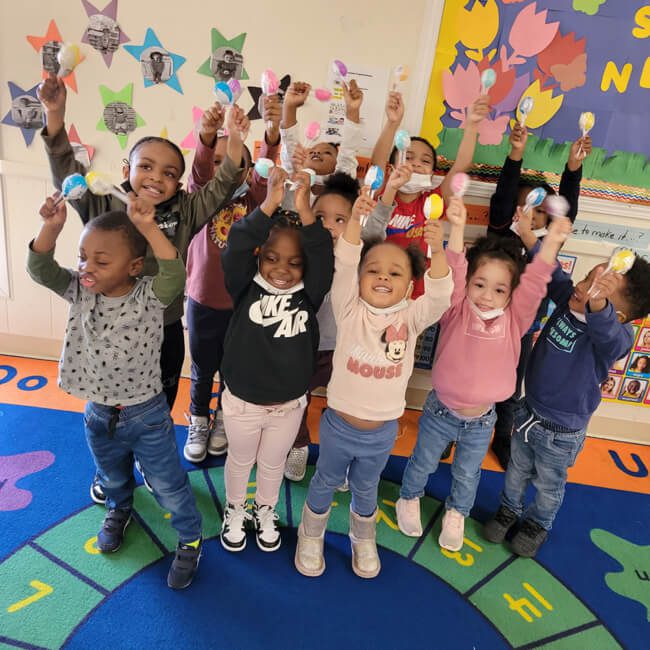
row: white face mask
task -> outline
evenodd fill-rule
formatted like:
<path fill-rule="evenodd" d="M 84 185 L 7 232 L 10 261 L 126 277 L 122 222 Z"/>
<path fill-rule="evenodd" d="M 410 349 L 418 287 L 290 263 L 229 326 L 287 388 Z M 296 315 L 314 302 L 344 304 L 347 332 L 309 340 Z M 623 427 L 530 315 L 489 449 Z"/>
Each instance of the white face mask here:
<path fill-rule="evenodd" d="M 368 311 L 374 315 L 389 315 L 397 312 L 407 308 L 408 306 L 408 302 L 407 298 L 402 299 L 401 301 L 389 307 L 381 308 L 375 307 L 371 305 L 361 298 L 360 297 L 360 301 L 368 310 Z"/>
<path fill-rule="evenodd" d="M 548 230 L 544 227 L 545 228 L 541 228 L 532 230 L 533 235 L 538 238 L 544 237 L 548 234 Z M 518 222 L 513 222 L 510 227 L 510 228 L 515 234 L 520 235 L 519 231 Z"/>
<path fill-rule="evenodd" d="M 491 320 L 498 317 L 503 315 L 505 311 L 505 308 L 494 309 L 487 311 L 481 311 L 468 297 L 468 302 L 472 310 L 480 319 L 484 321 Z"/>
<path fill-rule="evenodd" d="M 413 194 L 432 189 L 432 178 L 430 174 L 412 173 L 410 180 L 399 189 L 399 192 L 407 194 Z"/>

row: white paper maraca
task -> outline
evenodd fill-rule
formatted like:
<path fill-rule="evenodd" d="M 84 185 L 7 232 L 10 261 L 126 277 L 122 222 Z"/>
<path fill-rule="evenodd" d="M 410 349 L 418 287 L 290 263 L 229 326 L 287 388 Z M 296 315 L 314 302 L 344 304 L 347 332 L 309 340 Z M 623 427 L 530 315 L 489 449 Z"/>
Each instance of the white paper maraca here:
<path fill-rule="evenodd" d="M 459 172 L 455 174 L 451 180 L 450 188 L 454 197 L 462 198 L 465 194 L 469 185 L 469 178 L 467 174 L 463 172 Z"/>
<path fill-rule="evenodd" d="M 272 169 L 275 167 L 274 161 L 268 158 L 260 157 L 255 163 L 254 168 L 258 175 L 264 179 L 268 179 Z"/>
<path fill-rule="evenodd" d="M 522 207 L 524 213 L 530 213 L 535 207 L 539 207 L 543 203 L 547 196 L 547 192 L 543 188 L 538 187 L 531 190 L 526 196 L 523 208 Z M 517 220 L 512 222 L 510 229 L 519 236 L 519 228 Z"/>
<path fill-rule="evenodd" d="M 233 102 L 233 94 L 231 88 L 226 82 L 220 81 L 215 84 L 213 91 L 214 95 L 217 100 L 222 106 L 231 105 Z"/>
<path fill-rule="evenodd" d="M 85 178 L 88 188 L 93 194 L 103 196 L 111 195 L 127 205 L 130 199 L 125 192 L 108 181 L 105 177 L 98 173 L 93 171 L 91 171 L 86 174 Z"/>
<path fill-rule="evenodd" d="M 487 94 L 489 90 L 493 87 L 496 82 L 496 72 L 491 68 L 487 68 L 482 72 L 481 77 L 481 94 L 483 95 Z"/>
<path fill-rule="evenodd" d="M 371 165 L 367 171 L 364 178 L 363 185 L 370 187 L 370 198 L 373 199 L 376 191 L 381 188 L 384 182 L 384 173 L 381 167 L 377 165 Z"/>
<path fill-rule="evenodd" d="M 547 214 L 552 218 L 565 218 L 569 212 L 570 206 L 568 200 L 563 196 L 554 194 L 547 197 L 545 201 L 545 206 Z"/>
<path fill-rule="evenodd" d="M 604 276 L 608 273 L 617 273 L 623 275 L 627 273 L 633 266 L 636 258 L 635 254 L 632 250 L 625 248 L 616 248 L 613 252 L 606 268 L 600 277 Z M 598 289 L 594 291 L 595 280 L 587 294 L 589 297 L 596 298 L 599 293 Z"/>
<path fill-rule="evenodd" d="M 57 54 L 57 58 L 60 68 L 57 76 L 61 77 L 65 77 L 72 73 L 76 67 L 84 58 L 78 45 L 74 43 L 67 42 L 62 44 Z"/>
<path fill-rule="evenodd" d="M 579 126 L 583 139 L 591 130 L 595 124 L 595 117 L 594 113 L 590 112 L 582 112 L 579 118 Z M 579 158 L 584 156 L 587 154 L 584 151 L 581 143 L 577 154 Z"/>
<path fill-rule="evenodd" d="M 338 60 L 333 60 L 332 65 L 332 70 L 335 82 L 339 82 L 346 81 L 348 72 L 348 68 L 342 61 Z"/>
<path fill-rule="evenodd" d="M 528 96 L 521 97 L 521 99 L 518 106 L 520 115 L 519 123 L 522 129 L 524 128 L 528 115 L 531 113 L 534 107 L 534 101 L 532 97 Z"/>
<path fill-rule="evenodd" d="M 75 200 L 79 200 L 85 194 L 88 189 L 88 185 L 83 175 L 78 173 L 76 173 L 66 177 L 63 181 L 61 187 L 61 195 L 54 201 L 54 207 L 66 200 L 70 201 Z"/>
<path fill-rule="evenodd" d="M 394 139 L 394 145 L 400 153 L 399 160 L 399 164 L 404 164 L 406 161 L 406 155 L 407 151 L 411 144 L 411 139 L 408 131 L 404 129 L 401 129 L 396 132 Z"/>
<path fill-rule="evenodd" d="M 399 65 L 393 68 L 392 73 L 391 90 L 396 91 L 399 86 L 400 82 L 404 82 L 408 79 L 409 73 L 408 67 L 404 65 Z"/>

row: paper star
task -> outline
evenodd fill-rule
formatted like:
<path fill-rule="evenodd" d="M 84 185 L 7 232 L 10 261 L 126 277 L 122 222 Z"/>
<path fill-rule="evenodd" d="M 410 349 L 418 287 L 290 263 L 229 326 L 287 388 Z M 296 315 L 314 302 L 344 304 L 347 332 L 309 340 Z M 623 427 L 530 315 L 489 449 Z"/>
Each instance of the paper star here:
<path fill-rule="evenodd" d="M 181 141 L 180 146 L 189 149 L 195 149 L 197 145 L 197 141 L 196 138 L 198 133 L 200 120 L 203 114 L 203 109 L 193 105 L 192 112 L 193 130 Z"/>
<path fill-rule="evenodd" d="M 42 70 L 42 78 L 46 80 L 50 71 L 58 74 L 60 66 L 56 58 L 60 45 L 63 41 L 57 26 L 55 20 L 51 20 L 46 33 L 43 37 L 30 35 L 26 37 L 28 41 L 39 54 L 43 48 L 47 43 L 54 56 L 52 56 L 48 66 Z M 71 88 L 74 92 L 77 92 L 77 86 L 74 71 L 67 76 L 62 78 L 65 84 Z"/>
<path fill-rule="evenodd" d="M 223 48 L 228 48 L 234 50 L 241 55 L 247 33 L 242 33 L 230 40 L 226 39 L 216 28 L 212 28 L 211 33 L 211 56 L 201 65 L 197 71 L 201 74 L 220 80 L 226 80 L 219 77 L 211 67 L 212 59 L 212 54 L 217 50 Z M 233 75 L 235 78 L 245 80 L 249 78 L 248 74 L 244 68 L 242 62 L 241 73 Z"/>
<path fill-rule="evenodd" d="M 135 58 L 141 62 L 145 88 L 162 83 L 167 85 L 182 94 L 182 90 L 177 76 L 177 72 L 186 60 L 184 57 L 166 50 L 163 46 L 152 28 L 148 28 L 145 37 L 144 42 L 141 46 L 129 45 L 123 47 Z M 154 82 L 154 74 L 150 57 L 154 52 L 160 52 L 163 56 L 162 64 L 164 67 L 158 82 Z M 170 58 L 167 61 L 165 55 Z"/>
<path fill-rule="evenodd" d="M 82 43 L 88 43 L 102 54 L 107 67 L 111 65 L 114 52 L 118 49 L 119 45 L 130 40 L 117 23 L 117 0 L 112 0 L 101 12 L 87 0 L 81 0 L 90 21 L 81 39 Z"/>
<path fill-rule="evenodd" d="M 137 128 L 145 124 L 144 120 L 136 113 L 132 106 L 133 83 L 129 83 L 119 91 L 115 92 L 100 84 L 99 88 L 104 106 L 103 114 L 97 124 L 97 131 L 110 131 L 116 135 L 122 149 L 126 147 L 129 134 Z"/>
<path fill-rule="evenodd" d="M 169 139 L 168 130 L 166 126 L 163 126 L 162 130 L 160 132 L 160 137 L 167 139 Z M 181 151 L 185 157 L 189 152 L 189 149 L 183 148 L 181 145 Z"/>
<path fill-rule="evenodd" d="M 262 88 L 255 86 L 249 86 L 247 87 L 253 101 L 253 105 L 246 116 L 252 121 L 253 120 L 262 119 L 262 115 L 260 111 L 259 101 L 262 94 Z M 291 76 L 287 74 L 281 78 L 278 94 L 281 101 L 282 101 L 287 90 L 291 82 Z"/>
<path fill-rule="evenodd" d="M 44 125 L 43 108 L 37 96 L 38 84 L 29 90 L 25 90 L 12 82 L 8 82 L 12 102 L 11 109 L 2 120 L 2 123 L 20 128 L 27 146 L 31 144 L 35 135 L 35 131 L 41 129 Z"/>
<path fill-rule="evenodd" d="M 68 139 L 72 145 L 78 145 L 78 147 L 72 147 L 75 151 L 75 158 L 86 167 L 88 167 L 94 155 L 95 149 L 93 146 L 83 143 L 82 142 L 74 124 L 71 124 L 68 134 Z M 82 149 L 86 151 L 86 155 L 83 155 Z"/>

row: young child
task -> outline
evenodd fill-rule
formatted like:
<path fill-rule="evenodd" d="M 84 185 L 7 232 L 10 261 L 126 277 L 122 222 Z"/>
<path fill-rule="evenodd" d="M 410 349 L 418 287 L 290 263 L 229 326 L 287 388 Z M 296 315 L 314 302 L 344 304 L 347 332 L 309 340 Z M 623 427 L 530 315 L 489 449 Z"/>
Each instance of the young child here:
<path fill-rule="evenodd" d="M 328 386 L 328 407 L 320 420 L 320 448 L 316 471 L 311 481 L 299 528 L 295 564 L 298 571 L 307 576 L 320 576 L 325 568 L 323 544 L 334 491 L 345 481 L 347 471 L 352 500 L 350 514 L 350 537 L 352 545 L 352 569 L 359 577 L 372 578 L 379 574 L 380 564 L 375 541 L 376 528 L 377 491 L 381 472 L 386 465 L 397 434 L 397 420 L 404 411 L 406 389 L 412 366 L 417 335 L 438 318 L 448 306 L 452 284 L 442 245 L 442 225 L 435 220 L 426 224 L 425 237 L 432 250 L 431 266 L 425 279 L 426 293 L 415 301 L 410 300 L 415 279 L 424 272 L 424 259 L 420 251 L 412 247 L 405 250 L 390 242 L 368 242 L 362 252 L 361 219 L 374 208 L 366 187 L 355 204 L 343 235 L 338 240 L 335 252 L 335 271 L 331 294 L 332 306 L 337 327 L 332 378 Z"/>
<path fill-rule="evenodd" d="M 630 321 L 643 317 L 650 312 L 650 263 L 638 257 L 628 274 L 604 273 L 605 263 L 595 266 L 585 278 L 574 286 L 569 276 L 557 265 L 548 289 L 549 296 L 556 306 L 533 349 L 526 373 L 526 394 L 515 414 L 515 427 L 511 442 L 511 457 L 506 473 L 500 507 L 494 517 L 485 524 L 483 535 L 491 542 L 502 543 L 508 531 L 523 517 L 521 524 L 511 543 L 512 552 L 524 557 L 533 557 L 547 537 L 563 500 L 568 470 L 574 463 L 584 443 L 588 422 L 601 400 L 600 384 L 608 377 L 608 370 L 615 361 L 629 353 L 634 337 Z M 532 232 L 530 222 L 521 222 L 520 231 L 523 242 L 535 256 L 533 263 L 541 253 L 540 246 Z M 525 493 L 530 483 L 537 489 L 533 501 L 524 512 Z M 593 284 L 594 292 L 588 295 Z"/>
<path fill-rule="evenodd" d="M 511 150 L 502 167 L 495 191 L 490 200 L 488 233 L 510 238 L 517 237 L 511 228 L 516 217 L 516 208 L 524 206 L 527 194 L 536 187 L 541 187 L 550 195 L 555 194 L 554 190 L 547 184 L 520 178 L 522 163 L 528 136 L 527 129 L 515 123 L 509 136 Z M 515 409 L 521 397 L 526 366 L 531 352 L 535 333 L 541 329 L 541 321 L 548 313 L 548 300 L 543 300 L 532 327 L 523 337 L 519 362 L 517 369 L 517 380 L 514 394 L 505 401 L 496 403 L 497 418 L 492 449 L 504 470 L 507 468 L 510 454 L 510 437 L 512 433 Z M 590 135 L 577 139 L 570 147 L 568 161 L 562 174 L 558 193 L 565 197 L 569 204 L 568 218 L 574 223 L 577 214 L 583 161 L 591 152 L 592 145 Z M 549 219 L 544 202 L 540 205 L 532 209 L 532 228 L 537 237 L 545 236 Z"/>
<path fill-rule="evenodd" d="M 359 194 L 359 185 L 357 180 L 343 172 L 335 172 L 325 181 L 323 190 L 317 197 L 312 207 L 315 217 L 330 234 L 335 246 L 351 216 L 353 206 Z M 311 380 L 307 397 L 308 405 L 311 397 L 311 391 L 322 386 L 327 386 L 331 377 L 333 352 L 336 339 L 336 325 L 332 309 L 330 294 L 328 292 L 317 315 L 320 337 L 316 370 Z M 308 448 L 310 437 L 307 425 L 307 409 L 306 407 L 296 439 L 288 455 L 284 472 L 285 478 L 292 481 L 301 481 L 305 476 L 308 457 Z"/>
<path fill-rule="evenodd" d="M 160 137 L 146 137 L 138 141 L 131 149 L 123 168 L 123 188 L 149 200 L 156 207 L 156 224 L 185 259 L 190 240 L 238 186 L 243 145 L 239 133 L 248 129 L 248 120 L 238 106 L 228 112 L 227 126 L 232 135 L 228 141 L 228 155 L 215 176 L 199 191 L 189 194 L 181 189 L 180 179 L 186 168 L 181 150 L 174 143 Z M 85 173 L 85 169 L 75 160 L 73 151 L 64 128 L 66 89 L 62 80 L 53 74 L 39 86 L 38 95 L 45 109 L 46 123 L 42 133 L 55 187 L 59 189 L 64 178 L 73 173 Z M 174 403 L 185 353 L 184 338 L 181 318 L 183 311 L 183 292 L 165 309 L 163 342 L 160 358 L 163 387 L 170 409 Z M 112 196 L 97 196 L 88 191 L 81 199 L 71 202 L 85 224 L 94 217 L 107 211 L 124 209 L 124 203 Z M 91 496 L 96 503 L 104 504 L 104 496 L 101 484 L 95 479 L 91 487 Z M 145 275 L 155 275 L 157 267 L 154 257 L 148 251 L 143 269 Z"/>
<path fill-rule="evenodd" d="M 420 501 L 430 474 L 436 471 L 441 454 L 450 441 L 456 441 L 456 450 L 451 468 L 452 483 L 439 538 L 439 546 L 452 551 L 458 551 L 463 545 L 464 521 L 473 506 L 480 477 L 481 465 L 487 449 L 496 417 L 494 403 L 512 394 L 522 335 L 530 326 L 546 290 L 559 248 L 570 231 L 569 219 L 556 219 L 551 225 L 538 256 L 523 272 L 524 257 L 519 245 L 492 238 L 479 239 L 465 257 L 463 239 L 466 210 L 459 199 L 452 199 L 447 214 L 451 227 L 446 255 L 453 274 L 454 288 L 449 309 L 440 320 L 440 335 L 432 372 L 432 390 L 427 398 L 419 423 L 417 443 L 406 467 L 396 508 L 399 528 L 405 535 L 421 537 Z"/>
<path fill-rule="evenodd" d="M 329 142 L 318 142 L 306 150 L 301 143 L 301 135 L 297 122 L 297 109 L 305 104 L 312 87 L 305 82 L 294 82 L 289 87 L 283 101 L 282 112 L 281 135 L 282 140 L 281 159 L 282 166 L 291 174 L 294 169 L 294 158 L 297 151 L 299 158 L 304 159 L 306 166 L 316 172 L 316 178 L 311 190 L 316 195 L 323 189 L 323 185 L 328 176 L 335 172 L 344 172 L 356 180 L 358 164 L 356 154 L 362 143 L 360 119 L 360 109 L 363 99 L 363 93 L 354 79 L 348 85 L 343 83 L 344 100 L 346 107 L 346 114 L 340 146 Z"/>
<path fill-rule="evenodd" d="M 226 387 L 222 395 L 222 405 L 229 450 L 225 466 L 226 503 L 220 541 L 227 550 L 240 551 L 246 546 L 245 521 L 251 518 L 246 509 L 247 488 L 251 469 L 257 463 L 255 500 L 252 513 L 255 525 L 257 545 L 263 551 L 277 551 L 281 542 L 275 510 L 287 455 L 295 439 L 306 403 L 305 395 L 314 372 L 319 336 L 316 314 L 331 285 L 333 270 L 332 239 L 322 223 L 316 220 L 309 205 L 310 176 L 304 172 L 293 175 L 297 184 L 295 201 L 302 226 L 298 228 L 277 211 L 283 200 L 287 173 L 277 166 L 270 174 L 266 198 L 259 208 L 232 226 L 222 258 L 226 285 L 235 305 L 226 337 L 221 371 Z"/>
<path fill-rule="evenodd" d="M 86 437 L 105 491 L 107 512 L 97 539 L 97 548 L 104 553 L 117 551 L 122 543 L 125 528 L 131 520 L 134 488 L 133 454 L 139 458 L 160 506 L 171 514 L 171 521 L 179 536 L 179 543 L 168 576 L 168 585 L 176 590 L 190 585 L 197 568 L 201 551 L 201 518 L 186 474 L 180 465 L 172 420 L 162 388 L 159 356 L 163 332 L 163 310 L 182 292 L 185 278 L 183 262 L 175 248 L 160 231 L 155 221 L 155 208 L 148 200 L 132 195 L 127 214 L 112 210 L 86 223 L 80 239 L 78 271 L 63 269 L 54 259 L 54 248 L 66 218 L 65 203 L 47 199 L 40 211 L 43 221 L 40 231 L 29 247 L 27 268 L 31 278 L 64 298 L 70 305 L 67 329 L 59 366 L 59 386 L 67 392 L 87 401 L 84 418 Z M 159 269 L 154 277 L 141 277 L 147 243 L 156 259 Z"/>
<path fill-rule="evenodd" d="M 455 173 L 466 170 L 471 166 L 478 132 L 478 125 L 488 111 L 488 96 L 480 96 L 469 109 L 464 128 L 464 135 L 458 150 L 455 162 L 438 187 L 433 190 L 433 175 L 436 168 L 437 158 L 435 149 L 426 139 L 419 137 L 411 137 L 411 144 L 406 153 L 406 162 L 410 167 L 412 173 L 408 181 L 400 186 L 395 196 L 395 207 L 386 224 L 387 241 L 393 241 L 404 248 L 412 243 L 420 247 L 423 252 L 427 254 L 427 246 L 423 237 L 423 230 L 426 219 L 424 213 L 424 204 L 428 196 L 433 193 L 439 194 L 447 205 L 452 195 L 450 184 Z M 372 155 L 372 163 L 386 169 L 388 162 L 394 168 L 398 166 L 398 160 L 400 153 L 393 145 L 395 135 L 403 118 L 404 106 L 400 92 L 391 91 L 386 106 L 387 121 L 374 148 Z M 415 285 L 413 296 L 415 298 L 422 294 L 425 287 L 421 279 Z"/>
<path fill-rule="evenodd" d="M 239 185 L 231 200 L 213 216 L 192 240 L 188 249 L 186 293 L 187 297 L 186 314 L 191 361 L 190 408 L 190 420 L 183 454 L 188 461 L 196 463 L 203 461 L 208 453 L 215 456 L 227 453 L 227 442 L 223 422 L 223 414 L 219 403 L 213 419 L 209 418 L 214 376 L 220 366 L 223 355 L 225 335 L 232 313 L 232 301 L 226 289 L 221 262 L 221 256 L 232 224 L 253 211 L 263 200 L 266 193 L 266 181 L 254 170 L 250 173 L 250 152 L 244 147 L 244 168 L 238 180 Z M 214 106 L 203 114 L 188 187 L 189 192 L 195 192 L 209 182 L 226 157 L 228 136 L 218 137 L 220 111 Z M 279 126 L 281 111 L 279 97 L 275 96 L 264 96 L 264 120 L 267 127 L 259 156 L 275 159 L 280 142 Z"/>

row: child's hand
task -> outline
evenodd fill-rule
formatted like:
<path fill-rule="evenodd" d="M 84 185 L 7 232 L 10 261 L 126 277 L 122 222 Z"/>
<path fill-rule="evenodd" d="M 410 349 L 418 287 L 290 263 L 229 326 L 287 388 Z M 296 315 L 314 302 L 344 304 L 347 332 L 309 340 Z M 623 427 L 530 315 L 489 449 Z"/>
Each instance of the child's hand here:
<path fill-rule="evenodd" d="M 37 91 L 37 96 L 48 113 L 57 113 L 63 116 L 65 111 L 67 92 L 63 80 L 58 77 L 54 73 L 50 72 L 48 78 L 39 84 Z"/>
<path fill-rule="evenodd" d="M 249 125 L 248 121 L 242 109 L 237 105 L 235 104 L 230 107 L 226 113 L 225 125 L 228 132 L 229 139 L 234 136 L 238 137 L 245 132 L 242 126 L 248 129 Z"/>
<path fill-rule="evenodd" d="M 571 144 L 567 165 L 570 171 L 575 171 L 580 168 L 584 160 L 592 152 L 592 142 L 591 138 L 588 134 L 587 136 L 581 137 Z"/>
<path fill-rule="evenodd" d="M 310 84 L 303 82 L 292 82 L 288 88 L 283 101 L 285 106 L 296 108 L 304 105 L 308 98 L 311 88 Z"/>
<path fill-rule="evenodd" d="M 410 164 L 407 163 L 394 168 L 387 182 L 387 187 L 397 191 L 406 183 L 410 180 L 412 173 L 412 168 Z"/>
<path fill-rule="evenodd" d="M 404 115 L 404 105 L 401 93 L 396 91 L 389 91 L 385 111 L 386 112 L 387 120 L 390 124 L 397 126 L 401 123 Z"/>
<path fill-rule="evenodd" d="M 301 170 L 307 167 L 307 160 L 308 150 L 301 144 L 297 143 L 293 151 L 291 159 L 293 170 Z"/>
<path fill-rule="evenodd" d="M 352 211 L 351 219 L 360 222 L 363 218 L 368 216 L 372 212 L 376 206 L 377 202 L 370 198 L 370 188 L 367 186 L 363 186 L 360 193 L 353 206 Z"/>
<path fill-rule="evenodd" d="M 521 206 L 517 206 L 513 220 L 514 223 L 516 223 L 521 237 L 523 233 L 532 233 L 532 210 L 525 211 Z"/>
<path fill-rule="evenodd" d="M 466 124 L 476 127 L 487 115 L 489 111 L 489 96 L 486 94 L 478 97 L 471 106 L 467 114 Z"/>
<path fill-rule="evenodd" d="M 233 116 L 234 120 L 234 131 L 243 141 L 246 137 L 249 131 L 250 127 L 250 121 L 245 112 L 239 106 L 235 105 L 236 106 L 232 107 L 237 109 Z"/>
<path fill-rule="evenodd" d="M 450 200 L 446 210 L 446 218 L 452 226 L 460 227 L 464 227 L 467 217 L 467 212 L 463 200 L 459 197 L 452 197 Z"/>
<path fill-rule="evenodd" d="M 151 202 L 144 198 L 136 196 L 134 192 L 129 192 L 129 202 L 127 206 L 127 213 L 131 221 L 136 227 L 143 234 L 152 227 L 157 228 L 155 220 L 155 206 Z"/>
<path fill-rule="evenodd" d="M 605 273 L 605 267 L 601 267 L 592 285 L 591 290 L 592 296 L 589 300 L 589 307 L 592 312 L 600 311 L 605 308 L 608 299 L 623 286 L 624 282 L 623 275 L 613 272 Z"/>
<path fill-rule="evenodd" d="M 346 107 L 346 118 L 351 121 L 357 123 L 360 121 L 360 109 L 363 99 L 363 92 L 358 86 L 357 82 L 354 79 L 350 81 L 349 85 L 342 81 L 342 86 L 344 95 L 344 99 Z"/>
<path fill-rule="evenodd" d="M 61 200 L 58 204 L 55 205 L 61 196 L 61 192 L 56 192 L 52 197 L 48 197 L 42 205 L 39 211 L 39 214 L 42 218 L 45 226 L 55 229 L 61 230 L 65 224 L 67 212 L 65 202 Z"/>
<path fill-rule="evenodd" d="M 425 222 L 423 236 L 425 242 L 429 247 L 432 256 L 443 251 L 443 227 L 440 220 L 429 219 Z"/>
<path fill-rule="evenodd" d="M 199 132 L 199 136 L 203 145 L 210 147 L 214 146 L 218 132 L 223 126 L 225 114 L 225 108 L 218 102 L 216 102 L 204 112 L 201 118 L 201 124 Z"/>
<path fill-rule="evenodd" d="M 307 172 L 301 171 L 297 171 L 292 175 L 292 179 L 296 185 L 294 196 L 295 207 L 304 226 L 309 225 L 315 222 L 315 218 L 312 211 L 310 202 L 311 196 L 311 175 Z"/>
<path fill-rule="evenodd" d="M 263 120 L 267 126 L 266 130 L 267 140 L 269 144 L 276 144 L 279 136 L 279 129 L 282 113 L 282 106 L 278 95 L 270 95 L 268 96 L 263 96 Z"/>
<path fill-rule="evenodd" d="M 271 217 L 281 204 L 284 197 L 285 187 L 285 182 L 288 177 L 287 173 L 282 167 L 274 166 L 270 173 L 267 184 L 267 193 L 265 198 L 260 207 L 267 216 Z"/>
<path fill-rule="evenodd" d="M 526 127 L 522 128 L 518 121 L 516 122 L 511 131 L 509 136 L 509 140 L 511 147 L 511 151 L 510 158 L 513 160 L 521 160 L 525 150 L 528 134 Z"/>
<path fill-rule="evenodd" d="M 552 219 L 547 228 L 547 234 L 544 238 L 543 245 L 548 242 L 554 245 L 558 250 L 564 243 L 572 232 L 573 225 L 569 218 L 563 217 L 556 217 Z"/>

